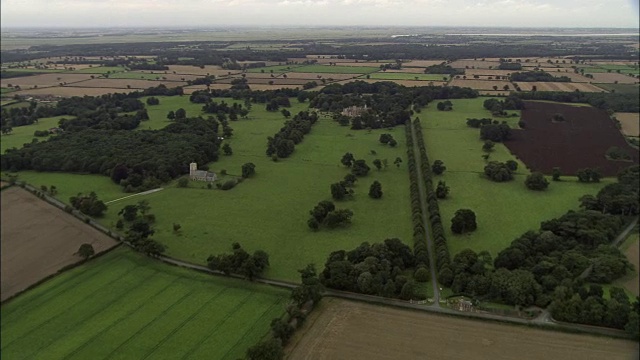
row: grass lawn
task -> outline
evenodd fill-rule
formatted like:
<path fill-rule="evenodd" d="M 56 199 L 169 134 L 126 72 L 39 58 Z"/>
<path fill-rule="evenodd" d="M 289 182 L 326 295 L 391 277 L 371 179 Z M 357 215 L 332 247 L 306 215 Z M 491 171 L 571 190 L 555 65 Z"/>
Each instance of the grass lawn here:
<path fill-rule="evenodd" d="M 370 75 L 370 79 L 391 80 L 409 80 L 432 81 L 442 81 L 444 76 L 449 79 L 448 75 L 435 74 L 403 73 L 395 73 L 379 72 Z"/>
<path fill-rule="evenodd" d="M 376 72 L 380 70 L 379 65 L 373 64 L 370 66 L 339 66 L 317 65 L 308 65 L 294 68 L 290 71 L 296 72 L 313 73 L 325 73 L 366 74 L 372 73 Z"/>
<path fill-rule="evenodd" d="M 1 356 L 8 359 L 46 358 L 51 359 L 120 359 L 165 358 L 169 359 L 190 358 L 235 359 L 243 358 L 246 350 L 267 334 L 272 319 L 282 316 L 288 297 L 287 291 L 224 278 L 215 277 L 163 264 L 137 254 L 126 248 L 118 248 L 110 253 L 52 279 L 2 306 Z"/>
<path fill-rule="evenodd" d="M 26 107 L 30 106 L 30 103 L 27 101 L 22 101 L 16 102 L 15 100 L 11 100 L 11 102 L 6 105 L 3 105 L 4 108 L 8 109 L 22 107 Z"/>
<path fill-rule="evenodd" d="M 585 194 L 595 194 L 599 189 L 613 180 L 607 179 L 597 184 L 580 184 L 573 178 L 567 178 L 560 182 L 552 182 L 546 191 L 540 192 L 528 190 L 523 183 L 529 173 L 524 164 L 513 156 L 503 144 L 496 144 L 495 149 L 491 154 L 490 160 L 503 161 L 512 159 L 518 161 L 519 167 L 514 180 L 506 183 L 496 183 L 484 178 L 483 171 L 485 165 L 481 148 L 483 143 L 479 138 L 479 129 L 466 127 L 466 119 L 470 117 L 492 117 L 481 105 L 486 98 L 464 100 L 452 100 L 454 110 L 450 112 L 441 112 L 436 110 L 433 104 L 419 114 L 422 121 L 424 135 L 430 161 L 442 160 L 447 168 L 443 175 L 434 177 L 434 184 L 439 180 L 445 181 L 451 189 L 449 197 L 439 202 L 450 252 L 454 255 L 465 248 L 470 248 L 477 252 L 487 249 L 494 257 L 517 237 L 529 230 L 537 230 L 541 222 L 561 215 L 570 209 L 575 209 L 579 206 L 578 198 Z M 454 235 L 450 230 L 450 220 L 459 208 L 470 208 L 476 213 L 478 228 L 475 232 L 464 235 Z M 507 118 L 513 129 L 518 118 Z"/>
<path fill-rule="evenodd" d="M 126 70 L 122 67 L 115 67 L 101 66 L 97 66 L 95 67 L 91 67 L 72 71 L 71 73 L 76 73 L 97 74 L 101 74 L 112 73 L 123 72 Z"/>
<path fill-rule="evenodd" d="M 49 137 L 35 137 L 34 132 L 38 130 L 42 131 L 53 127 L 57 127 L 60 119 L 65 118 L 72 118 L 72 116 L 55 116 L 57 117 L 43 118 L 39 119 L 38 122 L 30 125 L 14 127 L 11 133 L 7 135 L 0 135 L 0 149 L 2 153 L 11 148 L 21 148 L 26 143 L 31 143 L 33 139 L 38 139 L 40 142 L 45 140 Z"/>
<path fill-rule="evenodd" d="M 154 238 L 168 246 L 167 255 L 197 263 L 204 263 L 209 255 L 230 251 L 232 242 L 238 242 L 251 252 L 261 248 L 270 255 L 271 267 L 264 276 L 293 281 L 300 280 L 296 270 L 314 262 L 320 271 L 330 252 L 340 249 L 351 249 L 365 241 L 378 242 L 388 238 L 397 237 L 410 243 L 411 227 L 406 162 L 397 169 L 392 163 L 397 156 L 406 161 L 403 128 L 381 131 L 352 131 L 328 119 L 319 120 L 290 158 L 274 162 L 265 155 L 267 136 L 271 136 L 283 126 L 284 119 L 280 113 L 267 113 L 262 106 L 254 105 L 249 119 L 233 122 L 234 136 L 228 141 L 234 151 L 232 156 L 221 156 L 220 161 L 210 164 L 211 171 L 227 170 L 229 174 L 239 175 L 242 163 L 253 162 L 256 166 L 256 176 L 246 180 L 230 191 L 208 190 L 203 182 L 191 182 L 189 189 L 166 186 L 164 191 L 112 203 L 103 224 L 110 226 L 117 221 L 117 212 L 127 204 L 133 204 L 142 199 L 147 199 L 157 219 Z M 340 164 L 340 159 L 345 152 L 353 152 L 356 157 L 365 159 L 372 169 L 369 175 L 360 179 L 355 188 L 355 199 L 336 203 L 337 208 L 350 208 L 354 213 L 352 225 L 343 229 L 312 231 L 306 226 L 310 211 L 320 200 L 331 200 L 330 184 L 342 180 L 349 171 Z M 370 199 L 367 194 L 372 180 L 380 180 L 385 195 L 379 200 Z M 377 142 L 382 132 L 390 132 L 401 143 L 394 149 Z M 378 172 L 371 163 L 375 158 L 388 159 L 390 167 Z M 297 112 L 306 106 L 295 101 L 291 113 Z M 175 234 L 172 229 L 173 222 L 183 226 L 179 234 Z M 377 156 L 370 155 L 370 150 L 376 150 Z"/>
<path fill-rule="evenodd" d="M 56 186 L 58 192 L 56 198 L 65 203 L 69 203 L 69 198 L 76 195 L 81 192 L 87 194 L 92 191 L 96 192 L 100 200 L 106 202 L 124 197 L 133 194 L 124 193 L 119 185 L 113 183 L 109 177 L 100 175 L 90 174 L 81 174 L 59 173 L 45 172 L 23 171 L 18 173 L 18 181 L 24 181 L 38 188 L 43 185 L 50 187 L 51 185 Z M 12 173 L 3 172 L 2 175 L 9 175 Z"/>
<path fill-rule="evenodd" d="M 15 89 L 6 87 L 2 87 L 1 89 L 0 87 L 0 94 L 5 94 L 10 93 L 15 91 Z"/>
<path fill-rule="evenodd" d="M 175 111 L 181 108 L 185 109 L 188 117 L 194 117 L 202 115 L 205 119 L 208 115 L 215 116 L 215 114 L 206 114 L 201 111 L 204 104 L 191 103 L 189 100 L 189 96 L 155 96 L 160 100 L 160 105 L 147 105 L 146 101 L 148 97 L 139 98 L 145 105 L 150 119 L 142 122 L 137 129 L 140 130 L 154 130 L 163 128 L 171 123 L 167 118 L 167 114 L 171 111 Z M 226 101 L 230 103 L 231 99 Z M 234 127 L 232 123 L 231 125 L 232 129 Z"/>

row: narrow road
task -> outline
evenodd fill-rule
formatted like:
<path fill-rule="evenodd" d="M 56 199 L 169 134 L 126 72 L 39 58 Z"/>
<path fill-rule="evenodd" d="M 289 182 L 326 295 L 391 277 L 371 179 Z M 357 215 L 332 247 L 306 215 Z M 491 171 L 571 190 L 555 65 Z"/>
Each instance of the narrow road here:
<path fill-rule="evenodd" d="M 107 204 L 114 203 L 114 202 L 122 200 L 136 196 L 145 195 L 157 192 L 163 190 L 163 188 L 157 188 L 155 189 L 154 189 L 130 195 L 113 200 L 109 201 L 104 204 Z"/>
<path fill-rule="evenodd" d="M 410 123 L 409 127 L 413 141 L 413 149 L 416 168 L 421 210 L 422 210 L 423 223 L 426 235 L 427 248 L 429 255 L 430 261 L 429 261 L 434 302 L 432 306 L 436 308 L 440 308 L 440 298 L 439 285 L 437 281 L 435 258 L 435 253 L 430 231 L 430 226 L 427 215 L 428 209 L 426 202 L 426 191 L 421 169 L 421 155 L 417 143 L 417 137 L 413 125 Z"/>
<path fill-rule="evenodd" d="M 639 220 L 639 216 L 636 216 L 626 228 L 612 241 L 612 246 L 618 247 L 628 236 L 630 231 L 632 231 L 637 224 Z M 582 274 L 578 278 L 583 279 L 587 278 L 590 274 L 593 268 L 593 263 L 589 267 L 584 270 Z"/>

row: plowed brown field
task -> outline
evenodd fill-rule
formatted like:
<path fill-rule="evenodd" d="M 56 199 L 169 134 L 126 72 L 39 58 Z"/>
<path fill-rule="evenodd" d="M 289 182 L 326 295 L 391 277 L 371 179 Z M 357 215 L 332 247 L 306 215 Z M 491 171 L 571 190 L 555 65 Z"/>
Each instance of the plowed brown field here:
<path fill-rule="evenodd" d="M 80 261 L 81 257 L 75 254 L 83 243 L 90 243 L 96 252 L 100 252 L 117 245 L 116 241 L 74 217 L 18 187 L 13 187 L 2 191 L 1 200 L 1 265 L 0 296 L 2 301 L 44 278 L 55 273 L 63 267 Z"/>
<path fill-rule="evenodd" d="M 569 92 L 573 92 L 577 90 L 584 92 L 606 92 L 606 91 L 594 85 L 587 83 L 556 82 L 516 82 L 522 91 L 531 91 L 535 85 L 538 91 L 550 91 Z"/>
<path fill-rule="evenodd" d="M 580 168 L 597 168 L 606 176 L 614 176 L 622 169 L 638 162 L 639 155 L 637 150 L 628 145 L 623 136 L 605 111 L 590 107 L 581 107 L 542 102 L 525 102 L 525 108 L 522 112 L 522 119 L 526 124 L 525 129 L 512 131 L 512 139 L 504 143 L 512 153 L 519 157 L 530 169 L 548 174 L 552 172 L 553 167 L 560 167 L 563 174 L 575 174 Z M 632 161 L 612 161 L 607 159 L 605 155 L 608 149 L 614 145 L 624 150 L 632 157 Z M 552 122 L 553 115 L 559 113 L 566 119 L 562 122 Z"/>
<path fill-rule="evenodd" d="M 307 330 L 302 338 L 291 344 L 289 360 L 303 360 L 345 359 L 354 360 L 431 359 L 449 359 L 536 360 L 540 359 L 551 360 L 557 359 L 568 360 L 632 359 L 638 351 L 638 342 L 583 335 L 570 334 L 518 326 L 443 316 L 420 312 L 326 298 L 318 311 L 323 311 L 314 319 L 314 315 L 305 326 Z"/>

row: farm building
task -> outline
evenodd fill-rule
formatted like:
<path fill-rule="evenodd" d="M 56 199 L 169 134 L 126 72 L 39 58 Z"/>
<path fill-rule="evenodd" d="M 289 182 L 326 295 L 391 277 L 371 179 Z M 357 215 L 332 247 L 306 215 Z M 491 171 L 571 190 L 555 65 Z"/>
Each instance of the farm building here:
<path fill-rule="evenodd" d="M 217 177 L 215 173 L 197 169 L 197 163 L 193 162 L 191 163 L 190 164 L 190 171 L 189 175 L 191 180 L 202 181 L 211 182 L 215 181 Z"/>

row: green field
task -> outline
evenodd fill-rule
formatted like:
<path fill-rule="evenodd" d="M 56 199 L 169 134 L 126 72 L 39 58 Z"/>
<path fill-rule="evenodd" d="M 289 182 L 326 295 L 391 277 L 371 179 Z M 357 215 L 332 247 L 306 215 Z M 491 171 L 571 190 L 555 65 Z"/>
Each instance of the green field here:
<path fill-rule="evenodd" d="M 106 216 L 99 221 L 112 228 L 117 221 L 117 212 L 126 205 L 147 199 L 157 219 L 155 238 L 168 246 L 167 255 L 198 263 L 204 263 L 208 255 L 228 251 L 232 242 L 240 242 L 249 252 L 263 248 L 271 257 L 271 268 L 266 272 L 266 277 L 298 281 L 297 270 L 312 262 L 321 268 L 330 252 L 340 249 L 350 249 L 365 241 L 378 242 L 393 236 L 410 242 L 410 212 L 406 163 L 397 169 L 392 162 L 398 156 L 406 162 L 403 127 L 392 130 L 353 131 L 339 125 L 330 119 L 321 119 L 289 158 L 274 162 L 265 155 L 267 137 L 277 133 L 286 119 L 278 112 L 267 112 L 262 104 L 254 104 L 248 118 L 229 123 L 234 130 L 234 136 L 226 141 L 232 146 L 234 154 L 230 156 L 221 155 L 219 161 L 209 164 L 212 171 L 227 170 L 229 174 L 239 175 L 242 163 L 251 162 L 256 164 L 257 175 L 229 191 L 206 188 L 204 183 L 192 181 L 188 189 L 174 187 L 176 183 L 165 184 L 160 192 L 110 203 Z M 321 200 L 330 200 L 330 184 L 342 180 L 349 171 L 339 163 L 344 152 L 352 152 L 357 158 L 364 158 L 372 169 L 368 176 L 360 179 L 355 188 L 355 199 L 338 203 L 337 207 L 353 209 L 353 223 L 349 228 L 313 232 L 307 227 L 308 211 Z M 65 202 L 79 192 L 95 191 L 102 201 L 109 201 L 128 196 L 106 176 L 53 173 L 21 172 L 18 178 L 39 187 L 54 185 L 58 188 L 58 198 Z M 165 116 L 169 110 L 186 109 L 188 116 L 204 115 L 200 110 L 202 105 L 189 103 L 187 96 L 159 97 L 160 105 L 147 107 L 151 120 L 142 123 L 139 128 L 161 128 L 170 123 Z M 373 179 L 382 182 L 384 197 L 379 200 L 370 199 L 367 194 Z M 379 143 L 378 138 L 382 132 L 390 132 L 399 143 L 398 147 L 392 148 Z M 390 166 L 383 171 L 377 171 L 371 162 L 376 158 L 387 159 Z M 289 110 L 294 114 L 305 109 L 307 105 L 294 100 Z M 179 223 L 183 228 L 177 236 L 172 229 L 172 223 Z M 217 99 L 231 103 L 232 99 Z M 377 155 L 370 155 L 371 150 L 377 151 Z"/>
<path fill-rule="evenodd" d="M 95 67 L 91 67 L 72 71 L 72 73 L 76 73 L 97 74 L 102 74 L 111 73 L 122 72 L 126 70 L 122 67 L 113 67 L 101 66 L 97 66 Z"/>
<path fill-rule="evenodd" d="M 65 70 L 61 69 L 49 69 L 27 68 L 10 68 L 8 69 L 3 69 L 2 72 L 11 73 L 25 73 L 23 72 L 32 73 L 51 73 L 62 72 Z"/>
<path fill-rule="evenodd" d="M 1 357 L 8 359 L 124 359 L 163 358 L 170 359 L 191 358 L 234 359 L 243 358 L 246 350 L 267 334 L 272 319 L 282 316 L 288 297 L 288 291 L 203 274 L 163 264 L 137 254 L 126 248 L 119 248 L 106 255 L 56 277 L 2 306 L 1 311 Z"/>
<path fill-rule="evenodd" d="M 296 68 L 300 67 L 300 65 L 278 65 L 274 66 L 270 66 L 257 68 L 253 68 L 247 69 L 247 72 L 252 73 L 282 73 L 291 71 Z"/>
<path fill-rule="evenodd" d="M 57 117 L 43 118 L 39 119 L 38 122 L 30 125 L 14 127 L 11 133 L 7 135 L 0 135 L 0 149 L 2 153 L 11 148 L 21 148 L 26 143 L 31 143 L 33 139 L 38 139 L 40 142 L 45 140 L 49 137 L 35 137 L 34 132 L 38 130 L 42 131 L 53 127 L 57 127 L 60 119 L 65 118 L 71 118 L 71 116 L 55 116 Z"/>
<path fill-rule="evenodd" d="M 256 177 L 246 180 L 230 191 L 208 190 L 202 182 L 191 182 L 188 189 L 178 188 L 170 185 L 160 192 L 111 203 L 107 216 L 101 222 L 110 227 L 117 221 L 117 212 L 126 205 L 135 203 L 143 198 L 148 200 L 157 219 L 155 238 L 168 246 L 167 255 L 197 263 L 204 263 L 208 255 L 228 251 L 232 242 L 239 241 L 249 252 L 263 248 L 271 257 L 271 266 L 265 277 L 298 281 L 297 270 L 312 262 L 321 268 L 330 252 L 339 249 L 350 249 L 365 241 L 377 242 L 394 236 L 409 242 L 411 230 L 408 197 L 408 177 L 405 163 L 398 169 L 391 163 L 398 156 L 405 160 L 404 129 L 400 128 L 389 131 L 400 143 L 396 149 L 378 143 L 380 131 L 351 131 L 328 119 L 319 120 L 290 158 L 274 162 L 264 154 L 267 136 L 271 136 L 283 126 L 284 118 L 278 113 L 266 113 L 260 105 L 254 104 L 249 120 L 231 122 L 235 135 L 228 141 L 234 152 L 232 156 L 221 155 L 220 161 L 210 164 L 211 171 L 227 170 L 230 174 L 239 175 L 242 163 L 251 162 L 256 163 Z M 330 183 L 341 181 L 348 172 L 339 162 L 344 152 L 352 152 L 359 158 L 366 159 L 372 170 L 368 176 L 360 179 L 355 188 L 355 199 L 337 203 L 337 207 L 353 209 L 353 223 L 349 228 L 313 232 L 307 227 L 308 213 L 320 200 L 330 200 Z M 367 192 L 374 179 L 382 183 L 384 195 L 380 200 L 369 199 Z M 375 158 L 388 159 L 390 165 L 386 170 L 378 171 L 371 164 Z M 177 236 L 172 229 L 172 223 L 179 223 L 183 228 Z M 296 103 L 292 114 L 306 106 Z M 375 150 L 378 155 L 369 155 L 370 150 Z"/>
<path fill-rule="evenodd" d="M 329 73 L 352 74 L 368 74 L 376 72 L 380 70 L 379 66 L 339 66 L 317 65 L 307 65 L 292 69 L 293 72 L 318 73 Z"/>
<path fill-rule="evenodd" d="M 166 96 L 155 96 L 160 100 L 160 105 L 146 105 L 147 96 L 140 99 L 145 105 L 150 119 L 142 122 L 137 129 L 140 130 L 154 130 L 163 128 L 171 123 L 167 118 L 167 114 L 171 111 L 175 111 L 181 108 L 185 109 L 188 117 L 204 116 L 205 118 L 210 115 L 215 117 L 215 114 L 205 114 L 202 110 L 203 104 L 190 103 L 188 96 L 174 96 L 170 97 Z M 228 99 L 226 101 L 230 103 L 232 101 Z M 234 127 L 232 123 L 231 125 L 232 129 Z"/>
<path fill-rule="evenodd" d="M 615 90 L 616 93 L 627 94 L 634 94 L 640 97 L 640 86 L 637 84 L 605 84 L 599 83 L 595 85 L 606 90 Z"/>
<path fill-rule="evenodd" d="M 7 88 L 3 87 L 1 88 L 0 89 L 0 94 L 4 95 L 5 94 L 11 93 L 12 92 L 16 90 L 12 88 Z"/>
<path fill-rule="evenodd" d="M 480 118 L 492 115 L 481 106 L 485 98 L 465 100 L 452 100 L 454 107 L 452 112 L 439 112 L 432 104 L 419 115 L 422 120 L 423 131 L 430 161 L 442 160 L 447 168 L 443 175 L 434 177 L 434 185 L 439 180 L 445 181 L 451 189 L 449 197 L 439 202 L 450 251 L 452 255 L 466 248 L 470 248 L 477 252 L 487 250 L 495 257 L 499 251 L 507 246 L 517 237 L 529 230 L 537 230 L 541 222 L 561 215 L 570 209 L 575 209 L 579 206 L 578 198 L 587 193 L 594 194 L 603 186 L 612 181 L 607 179 L 598 184 L 580 184 L 573 178 L 567 178 L 560 182 L 552 182 L 546 192 L 529 191 L 524 184 L 524 179 L 529 172 L 521 161 L 514 180 L 506 183 L 496 183 L 484 178 L 483 171 L 485 164 L 481 148 L 483 143 L 479 138 L 479 129 L 467 128 L 466 119 L 470 117 Z M 454 235 L 450 230 L 450 220 L 459 208 L 470 208 L 476 213 L 478 228 L 475 232 L 465 235 Z M 515 159 L 504 145 L 497 144 L 489 160 L 503 161 Z M 512 128 L 519 118 L 509 118 Z"/>
<path fill-rule="evenodd" d="M 448 80 L 449 76 L 445 74 L 430 74 L 408 73 L 395 73 L 383 72 L 379 72 L 370 75 L 370 79 L 391 80 L 408 80 L 431 81 L 442 81 L 445 76 Z"/>

